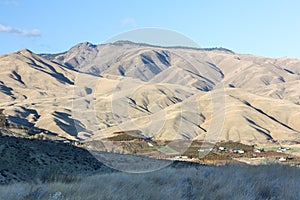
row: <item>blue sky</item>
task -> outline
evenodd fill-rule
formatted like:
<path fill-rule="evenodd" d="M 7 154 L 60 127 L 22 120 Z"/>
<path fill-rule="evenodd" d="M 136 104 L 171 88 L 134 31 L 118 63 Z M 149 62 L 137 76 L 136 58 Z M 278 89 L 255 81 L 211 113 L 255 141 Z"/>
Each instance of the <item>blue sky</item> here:
<path fill-rule="evenodd" d="M 0 54 L 8 53 L 20 49 L 27 48 L 37 53 L 47 52 L 51 53 L 64 51 L 81 42 L 87 41 L 97 44 L 105 42 L 117 34 L 139 28 L 154 27 L 176 31 L 190 38 L 203 47 L 224 47 L 239 53 L 247 53 L 271 57 L 300 57 L 300 1 L 294 0 L 253 0 L 249 1 L 235 0 L 193 0 L 188 1 L 176 0 L 151 1 L 117 0 L 102 1 L 85 0 L 50 0 L 46 1 L 28 0 L 0 0 Z"/>

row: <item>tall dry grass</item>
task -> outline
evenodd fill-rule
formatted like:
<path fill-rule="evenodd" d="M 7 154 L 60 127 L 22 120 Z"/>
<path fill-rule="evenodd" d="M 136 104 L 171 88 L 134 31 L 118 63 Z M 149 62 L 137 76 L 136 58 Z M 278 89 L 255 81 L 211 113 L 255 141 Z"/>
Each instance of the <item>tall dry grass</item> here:
<path fill-rule="evenodd" d="M 280 199 L 300 199 L 300 169 L 293 167 L 278 165 L 252 166 L 240 165 L 228 165 L 220 167 L 212 166 L 173 168 L 175 167 L 170 167 L 155 172 L 140 174 L 132 174 L 117 172 L 108 174 L 96 175 L 79 179 L 74 178 L 73 182 L 66 182 L 62 179 L 47 183 L 36 183 L 32 184 L 26 183 L 21 183 L 10 185 L 0 187 L 0 199 L 3 200 L 7 199 L 12 200 L 23 199 L 29 200 L 33 199 L 58 200 L 92 200 L 105 199 L 109 200 L 136 199 L 140 200 L 145 199 L 226 199 L 234 200 L 247 199 L 259 200 L 260 199 L 267 199 L 271 200 Z"/>

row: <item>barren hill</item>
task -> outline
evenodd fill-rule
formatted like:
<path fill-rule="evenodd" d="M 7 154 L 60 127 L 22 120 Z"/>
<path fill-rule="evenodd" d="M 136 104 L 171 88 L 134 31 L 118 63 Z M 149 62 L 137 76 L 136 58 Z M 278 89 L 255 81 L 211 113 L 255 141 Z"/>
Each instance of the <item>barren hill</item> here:
<path fill-rule="evenodd" d="M 222 49 L 213 49 L 167 48 L 131 43 L 120 42 L 109 44 L 95 45 L 88 43 L 80 43 L 63 54 L 39 56 L 27 50 L 23 50 L 0 57 L 0 64 L 2 71 L 0 75 L 0 108 L 4 109 L 4 113 L 11 122 L 41 129 L 48 130 L 42 134 L 56 133 L 60 139 L 65 138 L 77 140 L 88 140 L 111 137 L 115 132 L 123 131 L 138 130 L 141 134 L 154 140 L 196 139 L 219 140 L 232 140 L 249 144 L 260 143 L 270 143 L 277 141 L 284 143 L 296 143 L 300 138 L 300 127 L 298 122 L 300 118 L 300 59 L 281 58 L 275 59 L 249 55 L 238 54 Z"/>

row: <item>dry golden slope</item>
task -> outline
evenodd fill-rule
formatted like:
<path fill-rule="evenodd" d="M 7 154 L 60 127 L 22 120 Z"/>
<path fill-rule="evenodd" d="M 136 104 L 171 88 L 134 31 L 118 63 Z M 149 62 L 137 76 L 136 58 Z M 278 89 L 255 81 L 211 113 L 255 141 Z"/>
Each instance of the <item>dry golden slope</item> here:
<path fill-rule="evenodd" d="M 248 55 L 242 55 L 221 51 L 210 51 L 187 49 L 173 49 L 153 47 L 130 44 L 117 45 L 111 44 L 98 46 L 85 43 L 74 47 L 67 53 L 57 56 L 54 60 L 62 65 L 44 59 L 28 50 L 24 50 L 0 57 L 0 64 L 2 71 L 0 75 L 0 107 L 5 109 L 5 113 L 13 122 L 42 128 L 57 133 L 63 137 L 82 140 L 109 137 L 115 132 L 123 130 L 141 130 L 142 134 L 158 140 L 187 139 L 211 139 L 240 141 L 246 143 L 269 143 L 274 140 L 287 143 L 300 141 L 299 109 L 300 95 L 299 86 L 300 80 L 300 61 L 296 59 L 272 59 Z M 68 69 L 67 67 L 90 73 L 81 73 Z"/>
<path fill-rule="evenodd" d="M 71 107 L 72 99 L 72 87 L 73 87 L 76 74 L 72 71 L 48 61 L 38 56 L 27 50 L 22 50 L 15 53 L 4 55 L 0 57 L 0 64 L 2 71 L 0 81 L 1 79 L 1 102 L 1 107 L 5 109 L 5 113 L 11 121 L 20 124 L 31 126 L 35 125 L 35 126 L 47 129 L 54 132 L 58 132 L 65 137 L 67 135 L 57 127 L 55 113 L 64 112 Z"/>

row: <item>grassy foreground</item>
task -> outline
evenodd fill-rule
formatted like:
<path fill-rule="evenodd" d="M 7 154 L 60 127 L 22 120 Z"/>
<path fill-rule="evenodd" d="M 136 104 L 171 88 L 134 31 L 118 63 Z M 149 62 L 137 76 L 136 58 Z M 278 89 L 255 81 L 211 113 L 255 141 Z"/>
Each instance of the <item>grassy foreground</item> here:
<path fill-rule="evenodd" d="M 81 200 L 107 199 L 206 199 L 283 199 L 300 199 L 300 172 L 299 168 L 279 165 L 249 166 L 245 165 L 228 165 L 220 167 L 212 166 L 186 167 L 168 167 L 161 170 L 149 173 L 137 174 L 131 174 L 120 172 L 105 174 L 100 174 L 82 178 L 76 178 L 71 182 L 66 182 L 62 179 L 46 183 L 19 183 L 8 185 L 0 186 L 0 199 L 12 199 L 10 200 L 23 199 L 29 200 L 33 199 L 60 200 L 67 199 L 72 200 L 83 199 Z"/>

